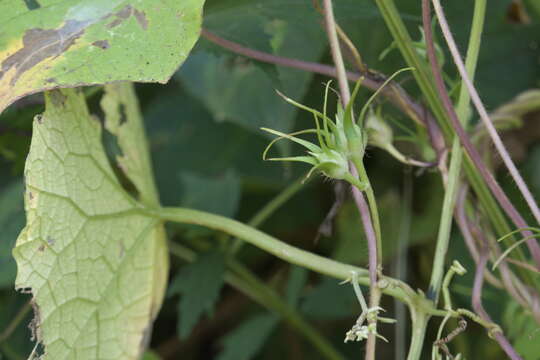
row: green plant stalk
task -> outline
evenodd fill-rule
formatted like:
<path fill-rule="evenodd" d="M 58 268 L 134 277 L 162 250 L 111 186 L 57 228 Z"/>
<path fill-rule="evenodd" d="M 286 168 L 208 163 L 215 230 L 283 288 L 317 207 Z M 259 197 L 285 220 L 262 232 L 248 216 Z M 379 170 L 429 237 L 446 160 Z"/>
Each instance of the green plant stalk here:
<path fill-rule="evenodd" d="M 456 201 L 462 162 L 462 151 L 458 137 L 454 135 L 452 150 L 452 154 L 449 171 L 447 178 L 446 188 L 439 228 L 432 271 L 428 293 L 428 298 L 433 300 L 434 304 L 437 305 L 443 277 L 445 261 L 448 249 L 454 209 Z M 469 75 L 473 78 L 475 73 L 484 21 L 486 4 L 485 0 L 476 0 L 473 16 L 473 21 L 468 46 L 466 64 Z M 414 348 L 411 344 L 408 360 L 420 359 L 422 345 L 424 341 L 427 324 L 429 320 L 429 315 L 422 319 L 425 323 L 417 322 L 413 324 L 413 335 L 418 344 L 419 349 Z M 469 95 L 467 90 L 462 83 L 457 109 L 457 114 L 462 123 L 466 125 L 470 115 L 469 100 Z"/>
<path fill-rule="evenodd" d="M 445 261 L 448 249 L 453 215 L 457 197 L 463 154 L 459 139 L 456 135 L 453 140 L 451 161 L 448 176 L 447 187 L 443 204 L 443 208 L 439 230 L 435 255 L 430 283 L 429 291 L 435 304 L 437 304 L 441 288 Z M 466 60 L 466 69 L 471 79 L 474 79 L 477 65 L 486 9 L 486 0 L 475 0 L 471 30 L 469 38 Z M 470 108 L 470 96 L 467 89 L 462 81 L 456 112 L 462 124 L 467 128 L 471 113 Z M 445 307 L 450 305 L 449 295 L 447 293 L 447 297 Z"/>
<path fill-rule="evenodd" d="M 366 195 L 376 240 L 376 262 L 375 271 L 378 272 L 381 270 L 382 260 L 382 237 L 380 227 L 380 221 L 379 214 L 374 192 L 361 157 L 353 155 L 352 162 L 357 170 L 359 179 L 361 183 L 367 184 L 367 187 L 364 191 Z M 382 296 L 382 292 L 377 283 L 373 284 L 370 284 L 370 308 L 378 307 Z M 366 360 L 375 360 L 375 349 L 376 337 L 371 333 L 367 340 L 366 353 Z M 369 321 L 376 324 L 376 320 L 371 320 Z M 375 279 L 377 279 L 380 274 L 376 274 Z"/>
<path fill-rule="evenodd" d="M 342 280 L 350 280 L 352 273 L 355 272 L 359 275 L 358 284 L 369 286 L 368 270 L 342 263 L 296 248 L 280 241 L 256 229 L 232 219 L 201 211 L 184 208 L 164 208 L 154 210 L 139 210 L 148 216 L 153 216 L 162 220 L 204 226 L 216 230 L 224 232 L 237 237 L 292 264 L 298 265 L 322 274 Z M 404 282 L 387 276 L 381 276 L 377 287 L 381 292 L 407 304 L 412 315 L 413 322 L 425 327 L 421 322 L 428 316 L 445 316 L 447 311 L 435 308 L 432 301 L 427 300 L 421 292 L 417 293 Z M 258 293 L 247 287 L 243 288 L 255 299 L 265 302 L 265 295 Z M 452 314 L 453 318 L 459 314 Z"/>
<path fill-rule="evenodd" d="M 362 158 L 354 156 L 352 161 L 358 172 L 360 182 L 368 185 L 364 191 L 366 194 L 371 215 L 377 242 L 377 263 L 382 265 L 382 238 L 378 208 L 373 189 L 366 171 L 363 162 Z"/>
<path fill-rule="evenodd" d="M 415 68 L 413 74 L 419 86 L 435 116 L 446 138 L 453 138 L 453 130 L 450 125 L 450 122 L 435 88 L 430 74 L 429 67 L 418 55 L 412 45 L 412 41 L 405 26 L 402 21 L 393 0 L 375 0 L 384 19 L 401 53 L 408 65 Z M 482 177 L 474 165 L 469 155 L 465 153 L 464 164 L 464 170 L 468 180 L 478 197 L 483 208 L 490 220 L 499 237 L 504 236 L 512 230 L 496 201 L 485 183 Z M 518 269 L 519 274 L 532 286 L 537 286 L 528 272 Z M 522 248 L 518 248 L 516 254 L 519 261 L 526 261 Z M 515 241 L 515 237 L 511 240 Z"/>
<path fill-rule="evenodd" d="M 401 53 L 408 65 L 414 68 L 413 75 L 432 110 L 444 133 L 448 137 L 452 134 L 452 130 L 441 102 L 438 96 L 431 78 L 428 65 L 418 55 L 413 46 L 413 42 L 404 24 L 401 19 L 398 11 L 393 0 L 375 0 L 376 3 Z M 440 120 L 445 118 L 445 122 Z"/>
<path fill-rule="evenodd" d="M 435 116 L 446 138 L 453 138 L 453 131 L 450 125 L 449 119 L 439 98 L 430 74 L 428 65 L 418 55 L 412 44 L 413 42 L 401 18 L 393 0 L 375 0 L 384 19 L 401 53 L 408 65 L 415 68 L 413 75 Z M 508 225 L 501 225 L 506 222 L 497 205 L 476 169 L 474 167 L 468 155 L 465 162 L 465 168 L 471 184 L 479 195 L 481 201 L 486 210 L 489 214 L 497 229 L 509 229 Z M 488 201 L 486 197 L 492 198 Z M 503 231 L 500 236 L 505 235 Z M 491 216 L 495 213 L 499 213 L 493 216 Z"/>
<path fill-rule="evenodd" d="M 379 217 L 375 196 L 362 160 L 359 156 L 353 156 L 352 161 L 353 165 L 357 170 L 359 183 L 363 184 L 367 184 L 367 188 L 363 189 L 356 185 L 358 193 L 353 195 L 357 204 L 358 208 L 361 212 L 368 213 L 367 217 L 362 213 L 362 221 L 368 244 L 369 258 L 369 273 L 370 283 L 369 308 L 378 308 L 379 306 L 382 293 L 377 280 L 382 276 L 382 246 Z M 375 360 L 377 338 L 374 333 L 369 333 L 366 344 L 366 360 Z M 368 326 L 377 326 L 377 318 L 368 319 Z M 363 199 L 362 190 L 364 190 L 368 198 L 368 207 L 366 207 Z"/>
<path fill-rule="evenodd" d="M 306 179 L 303 176 L 291 184 L 284 189 L 256 213 L 247 224 L 253 227 L 259 227 L 265 221 L 278 209 L 297 193 L 305 184 L 310 178 Z M 236 254 L 240 250 L 244 243 L 241 239 L 235 238 L 230 250 L 232 254 Z"/>
<path fill-rule="evenodd" d="M 462 161 L 462 152 L 458 137 L 453 140 L 452 155 L 449 170 L 442 210 L 438 232 L 437 240 L 431 277 L 427 296 L 437 305 L 443 275 L 445 262 L 450 238 L 450 233 L 452 225 L 453 214 L 455 206 L 459 184 L 459 179 Z"/>
<path fill-rule="evenodd" d="M 499 156 L 515 184 L 518 188 L 529 209 L 537 223 L 540 223 L 540 209 L 531 191 L 516 166 L 495 127 L 472 81 L 468 76 L 466 67 L 461 58 L 461 54 L 455 42 L 444 13 L 440 0 L 432 0 L 433 7 L 444 38 L 452 55 L 453 62 L 455 64 L 462 79 L 462 85 L 466 86 L 473 104 Z M 527 245 L 532 256 L 537 266 L 540 267 L 540 248 L 536 241 L 528 241 Z M 521 218 L 517 210 L 513 209 L 517 214 L 508 214 L 518 227 L 526 227 L 525 220 Z M 445 107 L 447 107 L 447 102 L 444 96 Z M 507 201 L 511 207 L 510 199 Z M 455 116 L 450 116 L 453 121 Z M 437 85 L 438 89 L 441 86 Z"/>
<path fill-rule="evenodd" d="M 436 248 L 429 289 L 428 293 L 432 294 L 433 301 L 437 303 L 444 271 L 444 264 L 448 248 L 452 219 L 456 201 L 463 154 L 458 137 L 456 135 L 453 140 L 452 153 L 445 194 L 438 235 Z M 481 36 L 483 29 L 486 7 L 486 0 L 475 0 L 471 32 L 469 38 L 466 61 L 466 68 L 471 80 L 474 80 L 481 40 Z M 471 114 L 470 107 L 470 97 L 467 89 L 462 82 L 456 112 L 461 122 L 466 129 Z"/>
<path fill-rule="evenodd" d="M 407 358 L 407 360 L 413 360 L 420 359 L 421 357 L 424 344 L 424 339 L 427 326 L 428 322 L 430 316 L 422 311 L 416 311 L 415 313 L 411 313 L 412 326 L 411 333 L 411 341 Z"/>
<path fill-rule="evenodd" d="M 162 220 L 203 226 L 217 231 L 221 231 L 240 238 L 251 244 L 288 262 L 340 280 L 350 280 L 353 272 L 358 273 L 358 283 L 366 286 L 370 284 L 368 273 L 366 269 L 338 262 L 289 245 L 271 236 L 238 221 L 210 213 L 186 208 L 162 208 L 160 209 L 140 209 L 139 212 L 147 216 L 152 216 Z M 381 276 L 378 285 L 381 292 L 407 304 L 412 314 L 420 313 L 435 316 L 445 317 L 447 311 L 435 308 L 432 301 L 426 299 L 422 292 L 416 292 L 406 283 L 388 276 Z"/>
<path fill-rule="evenodd" d="M 258 230 L 235 220 L 202 211 L 182 208 L 163 208 L 155 210 L 139 210 L 147 216 L 153 216 L 162 220 L 204 226 L 215 230 L 222 231 L 239 238 L 292 264 L 298 265 L 322 274 L 342 280 L 350 280 L 352 273 L 355 272 L 359 275 L 358 284 L 369 286 L 370 282 L 367 269 L 341 263 L 294 247 L 284 243 Z M 427 326 L 421 323 L 426 316 L 446 316 L 447 311 L 436 309 L 431 301 L 427 300 L 421 292 L 417 293 L 407 284 L 399 280 L 383 275 L 379 280 L 379 288 L 381 292 L 407 304 L 413 318 L 413 324 L 417 324 L 416 329 Z M 252 292 L 253 296 L 264 301 L 259 294 Z M 453 313 L 453 317 L 458 315 Z"/>
<path fill-rule="evenodd" d="M 243 293 L 257 303 L 268 309 L 277 313 L 287 322 L 296 329 L 326 358 L 332 360 L 344 360 L 344 357 L 314 328 L 292 307 L 282 300 L 280 296 L 271 288 L 259 279 L 248 269 L 243 265 L 231 257 L 227 262 L 227 271 L 224 276 L 225 281 L 232 286 Z M 197 253 L 190 249 L 174 242 L 169 242 L 169 247 L 171 254 L 185 261 L 192 262 L 196 259 Z"/>
<path fill-rule="evenodd" d="M 354 184 L 357 189 L 353 189 L 353 193 L 361 216 L 368 244 L 369 258 L 370 298 L 369 302 L 370 308 L 378 308 L 381 295 L 381 290 L 378 285 L 379 272 L 381 263 L 379 259 L 381 250 L 380 243 L 380 230 L 378 237 L 375 228 L 375 221 L 378 221 L 378 213 L 374 213 L 371 209 L 376 207 L 375 199 L 371 187 L 368 182 L 364 182 L 368 185 L 368 191 L 371 191 L 371 198 L 368 202 L 367 208 L 362 193 L 363 189 Z M 350 108 L 350 120 L 354 119 L 352 112 L 351 96 L 348 84 L 346 73 L 336 29 L 336 24 L 333 12 L 332 0 L 323 0 L 323 4 L 326 30 L 333 60 L 336 67 L 336 71 L 340 90 L 341 100 L 345 109 Z M 376 346 L 376 335 L 371 331 L 368 335 L 366 345 L 366 360 L 375 360 Z M 354 159 L 350 159 L 353 164 L 349 160 L 349 167 L 352 167 L 351 172 L 355 177 L 359 175 L 355 172 L 364 172 L 360 176 L 367 179 L 367 175 L 363 166 L 361 159 L 356 160 L 361 164 L 361 169 L 355 169 Z M 376 319 L 368 319 L 369 325 L 376 326 Z"/>
<path fill-rule="evenodd" d="M 227 233 L 242 239 L 247 242 L 290 263 L 298 265 L 322 274 L 342 280 L 348 280 L 355 270 L 359 275 L 359 283 L 363 285 L 369 285 L 368 271 L 362 268 L 338 262 L 289 245 L 273 237 L 240 222 L 221 216 L 201 211 L 184 208 L 164 208 L 153 210 L 141 210 L 147 215 L 166 221 L 199 225 Z M 380 279 L 385 281 L 387 286 L 383 289 L 383 293 L 394 297 L 408 304 L 411 300 L 422 301 L 426 299 L 400 280 L 385 276 Z M 437 309 L 424 305 L 426 311 L 438 315 Z"/>

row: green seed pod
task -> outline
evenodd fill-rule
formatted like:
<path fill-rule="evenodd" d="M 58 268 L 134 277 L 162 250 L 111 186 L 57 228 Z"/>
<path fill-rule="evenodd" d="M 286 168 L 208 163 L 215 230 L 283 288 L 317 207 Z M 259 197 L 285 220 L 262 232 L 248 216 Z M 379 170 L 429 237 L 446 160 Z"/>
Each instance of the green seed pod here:
<path fill-rule="evenodd" d="M 341 153 L 337 151 L 329 149 L 325 149 L 327 150 L 316 154 L 315 153 L 311 153 L 315 158 L 317 162 L 316 168 L 322 172 L 326 176 L 330 178 L 340 180 L 345 179 L 349 172 L 348 163 L 346 157 Z"/>

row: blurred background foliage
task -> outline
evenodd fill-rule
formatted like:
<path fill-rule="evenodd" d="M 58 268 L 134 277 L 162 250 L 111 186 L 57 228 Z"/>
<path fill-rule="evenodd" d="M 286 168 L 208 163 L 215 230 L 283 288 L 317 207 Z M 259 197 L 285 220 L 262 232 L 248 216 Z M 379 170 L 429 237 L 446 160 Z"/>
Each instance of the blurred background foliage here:
<path fill-rule="evenodd" d="M 267 127 L 286 132 L 311 126 L 311 117 L 284 102 L 273 89 L 313 107 L 321 109 L 325 77 L 293 69 L 260 63 L 230 52 L 201 38 L 190 56 L 167 85 L 141 85 L 137 87 L 149 137 L 155 174 L 163 205 L 193 207 L 248 222 L 259 209 L 307 171 L 307 167 L 264 162 L 260 156 L 271 138 L 259 128 Z M 278 318 L 224 283 L 223 236 L 202 228 L 175 225 L 167 228 L 171 240 L 189 246 L 202 255 L 190 265 L 172 256 L 171 283 L 165 303 L 155 324 L 151 349 L 144 359 L 321 359 L 306 340 Z M 385 272 L 406 280 L 415 288 L 425 289 L 428 283 L 443 194 L 439 174 L 429 170 L 420 172 L 399 163 L 381 150 L 368 149 L 365 162 L 379 203 L 383 229 Z M 42 96 L 34 95 L 17 102 L 0 116 L 0 359 L 25 359 L 32 347 L 28 326 L 31 316 L 28 296 L 14 292 L 15 265 L 10 251 L 24 222 L 22 181 L 25 157 L 30 144 L 32 116 L 43 111 Z M 224 38 L 266 53 L 322 63 L 331 63 L 320 15 L 309 0 L 208 0 L 205 9 L 204 28 Z M 540 87 L 540 18 L 531 0 L 517 17 L 511 0 L 490 0 L 475 84 L 491 111 L 527 89 Z M 238 252 L 238 258 L 275 289 L 348 358 L 359 358 L 363 344 L 343 344 L 343 336 L 360 311 L 351 289 L 333 280 L 299 269 L 247 245 Z M 348 193 L 335 218 L 330 236 L 318 236 L 319 228 L 335 199 L 334 184 L 317 177 L 306 183 L 299 192 L 262 224 L 261 229 L 291 244 L 349 263 L 366 266 L 367 252 L 358 216 Z M 369 67 L 387 75 L 405 66 L 397 50 L 392 50 L 392 39 L 373 1 L 341 0 L 335 2 L 337 21 L 358 48 Z M 484 302 L 488 311 L 504 329 L 526 359 L 540 360 L 540 327 L 502 292 L 486 286 Z M 529 112 L 518 126 L 502 134 L 536 195 L 540 200 L 540 112 Z M 495 343 L 478 327 L 471 323 L 466 333 L 456 338 L 449 347 L 471 359 L 504 358 Z M 472 2 L 446 1 L 447 14 L 461 49 L 465 49 L 472 12 Z M 402 17 L 416 41 L 421 39 L 420 1 L 402 0 L 398 4 Z M 452 289 L 457 306 L 470 307 L 472 272 L 454 281 Z M 475 268 L 458 231 L 454 231 L 448 259 L 458 259 L 471 271 Z M 415 130 L 413 122 L 379 98 L 379 103 L 396 124 L 396 136 L 404 135 L 403 128 Z M 423 102 L 410 74 L 399 79 L 411 95 Z M 100 89 L 87 89 L 89 103 L 99 117 Z M 383 335 L 394 340 L 394 331 L 408 332 L 406 323 L 382 327 Z M 394 341 L 379 348 L 379 359 L 395 358 Z M 284 143 L 272 151 L 291 155 L 299 149 Z M 396 258 L 408 259 L 405 273 L 396 274 Z M 504 174 L 499 177 L 511 195 L 515 190 Z M 445 70 L 450 79 L 456 79 L 455 69 L 446 61 Z M 15 319 L 20 319 L 8 338 L 3 336 Z M 114 153 L 114 141 L 105 136 L 105 144 Z M 418 156 L 414 148 L 403 146 L 405 153 Z M 393 309 L 391 299 L 384 298 L 384 308 Z M 358 103 L 364 102 L 369 92 L 363 90 Z M 435 331 L 428 331 L 428 345 Z M 520 205 L 517 193 L 513 200 Z M 404 196 L 412 194 L 410 203 Z"/>

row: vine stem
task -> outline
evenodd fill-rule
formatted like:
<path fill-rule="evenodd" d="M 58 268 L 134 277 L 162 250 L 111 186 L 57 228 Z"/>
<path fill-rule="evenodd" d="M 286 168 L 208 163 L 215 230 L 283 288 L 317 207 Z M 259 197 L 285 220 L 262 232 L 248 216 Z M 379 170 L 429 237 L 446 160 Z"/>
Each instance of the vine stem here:
<path fill-rule="evenodd" d="M 287 244 L 263 232 L 235 220 L 206 212 L 185 208 L 174 207 L 176 208 L 165 207 L 158 209 L 141 211 L 146 215 L 155 217 L 165 221 L 198 225 L 224 232 L 241 239 L 285 261 L 340 280 L 349 280 L 352 272 L 357 272 L 359 276 L 359 284 L 364 285 L 369 285 L 368 271 L 366 269 L 346 264 L 320 256 Z M 430 305 L 425 303 L 425 298 L 417 293 L 408 285 L 399 280 L 384 275 L 386 285 L 382 292 L 408 304 L 415 303 L 427 312 L 434 315 L 442 314 Z"/>
<path fill-rule="evenodd" d="M 368 264 L 370 284 L 369 285 L 370 291 L 369 304 L 370 308 L 378 308 L 381 296 L 381 292 L 377 284 L 378 278 L 378 272 L 380 268 L 380 247 L 381 241 L 377 207 L 373 191 L 361 159 L 353 155 L 353 161 L 348 164 L 354 177 L 360 176 L 360 180 L 368 184 L 367 194 L 369 205 L 367 204 L 363 194 L 359 189 L 353 186 L 352 189 L 354 199 L 360 214 L 368 246 L 368 255 L 369 259 Z M 326 30 L 329 42 L 331 53 L 336 70 L 342 105 L 346 108 L 350 101 L 350 91 L 343 59 L 336 29 L 336 24 L 333 11 L 332 0 L 323 0 L 323 5 Z M 365 360 L 375 360 L 376 346 L 376 337 L 374 333 L 370 332 L 367 339 Z M 368 322 L 376 326 L 377 318 L 370 318 Z"/>
<path fill-rule="evenodd" d="M 437 244 L 428 294 L 432 294 L 434 302 L 437 303 L 440 288 L 444 270 L 444 263 L 447 253 L 453 214 L 457 198 L 462 161 L 462 151 L 458 138 L 454 137 L 453 141 L 449 171 L 447 178 L 446 188 L 437 241 Z M 475 0 L 472 24 L 468 45 L 466 63 L 467 72 L 471 78 L 474 78 L 478 58 L 485 15 L 486 5 L 486 0 Z M 467 87 L 465 87 L 462 81 L 456 113 L 462 124 L 467 125 L 470 117 L 470 108 L 469 103 L 470 99 Z M 431 59 L 435 53 L 434 45 L 432 37 L 429 42 L 426 36 L 427 50 Z M 423 16 L 423 22 L 424 32 L 431 30 L 431 22 L 428 16 Z M 423 2 L 423 14 L 425 14 L 426 6 L 425 0 Z"/>
<path fill-rule="evenodd" d="M 454 136 L 452 147 L 450 165 L 447 176 L 443 172 L 443 181 L 446 188 L 441 216 L 430 282 L 427 297 L 437 305 L 444 272 L 444 267 L 449 245 L 453 214 L 457 198 L 462 162 L 462 152 L 458 138 Z M 485 0 L 476 0 L 467 53 L 467 68 L 473 77 L 476 68 L 485 13 Z M 424 316 L 413 323 L 413 338 L 409 353 L 409 359 L 420 359 L 429 316 Z M 431 20 L 429 16 L 429 0 L 422 0 L 423 25 L 426 36 L 427 53 L 432 67 L 437 67 L 436 57 L 431 28 Z M 458 111 L 463 123 L 467 123 L 469 115 L 469 98 L 466 88 L 462 86 L 458 103 Z M 439 77 L 443 78 L 439 72 Z"/>
<path fill-rule="evenodd" d="M 498 152 L 507 168 L 522 194 L 535 218 L 536 222 L 540 225 L 540 210 L 533 196 L 511 158 L 495 128 L 468 74 L 448 24 L 443 10 L 441 5 L 440 0 L 432 0 L 435 12 L 443 35 L 450 50 L 454 62 L 457 67 L 465 86 L 466 86 L 472 101 Z"/>
<path fill-rule="evenodd" d="M 482 304 L 481 296 L 484 276 L 484 272 L 488 258 L 488 253 L 487 244 L 483 243 L 481 253 L 476 268 L 474 279 L 472 294 L 472 306 L 476 313 L 486 322 L 492 323 L 492 320 L 485 310 Z M 493 337 L 511 360 L 522 360 L 522 356 L 519 356 L 508 340 L 501 331 L 496 331 L 492 334 Z"/>
<path fill-rule="evenodd" d="M 342 103 L 345 108 L 350 100 L 350 91 L 346 75 L 345 67 L 336 30 L 336 24 L 333 11 L 332 0 L 323 0 L 324 15 L 326 30 L 329 42 L 332 57 L 335 65 Z"/>
<path fill-rule="evenodd" d="M 436 87 L 445 109 L 453 127 L 467 153 L 481 175 L 487 185 L 501 206 L 519 228 L 524 228 L 528 227 L 525 221 L 512 204 L 494 177 L 483 162 L 478 150 L 474 147 L 460 122 L 447 91 L 442 76 L 437 60 L 433 43 L 433 35 L 431 27 L 431 18 L 430 1 L 422 0 L 423 8 L 422 15 L 424 23 L 429 25 L 424 27 L 424 30 L 426 38 L 427 52 Z M 540 248 L 535 239 L 530 239 L 527 243 L 529 249 L 535 261 L 536 266 L 540 268 Z M 526 237 L 531 235 L 530 231 L 522 231 L 523 235 Z"/>
<path fill-rule="evenodd" d="M 375 0 L 383 17 L 403 56 L 408 65 L 416 69 L 413 74 L 442 131 L 447 139 L 453 138 L 456 132 L 443 104 L 434 83 L 430 67 L 423 60 L 412 46 L 412 40 L 405 25 L 402 20 L 393 0 Z M 464 171 L 470 184 L 487 214 L 498 236 L 503 236 L 512 231 L 503 212 L 515 223 L 519 220 L 515 217 L 515 207 L 498 192 L 493 192 L 487 180 L 469 156 L 464 156 Z M 523 272 L 522 276 L 528 279 L 529 285 L 534 283 L 528 272 Z M 520 256 L 523 261 L 524 257 L 520 252 Z M 521 248 L 517 248 L 519 253 Z"/>

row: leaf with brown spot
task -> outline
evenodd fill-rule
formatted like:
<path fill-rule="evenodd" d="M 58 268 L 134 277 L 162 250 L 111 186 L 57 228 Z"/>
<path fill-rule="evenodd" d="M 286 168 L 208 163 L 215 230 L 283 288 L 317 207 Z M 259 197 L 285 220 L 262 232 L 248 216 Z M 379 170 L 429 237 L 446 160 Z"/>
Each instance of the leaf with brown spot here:
<path fill-rule="evenodd" d="M 203 0 L 141 0 L 78 0 L 74 1 L 40 0 L 38 6 L 30 6 L 24 1 L 0 1 L 0 23 L 2 27 L 0 34 L 0 113 L 11 103 L 26 95 L 54 88 L 108 83 L 121 80 L 165 83 L 185 59 L 199 36 Z"/>

